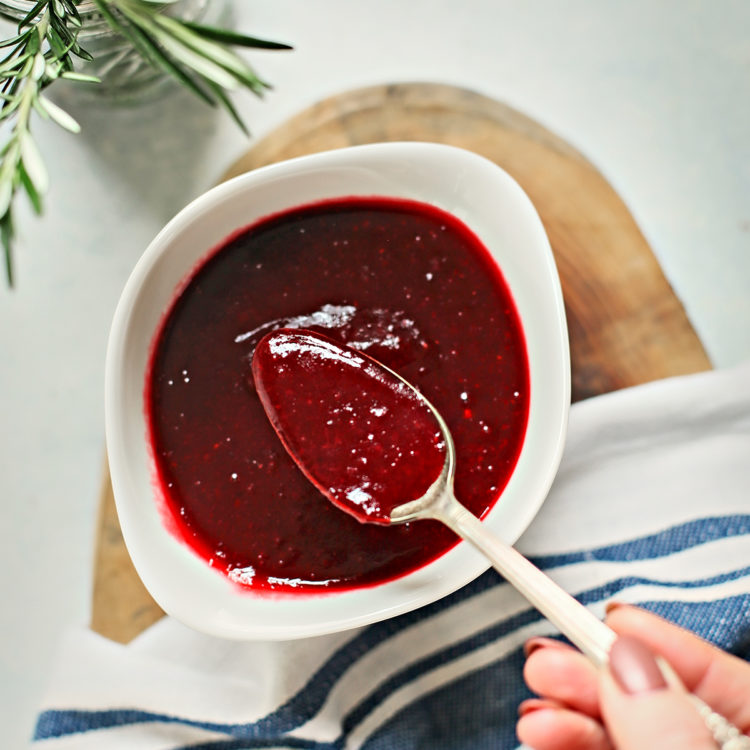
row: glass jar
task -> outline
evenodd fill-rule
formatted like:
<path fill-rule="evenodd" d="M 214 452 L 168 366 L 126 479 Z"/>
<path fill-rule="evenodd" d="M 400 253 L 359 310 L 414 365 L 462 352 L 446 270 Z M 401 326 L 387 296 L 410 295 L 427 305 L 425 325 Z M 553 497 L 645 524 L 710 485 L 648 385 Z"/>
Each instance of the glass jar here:
<path fill-rule="evenodd" d="M 92 62 L 73 57 L 76 72 L 97 76 L 102 82 L 98 84 L 61 81 L 55 83 L 57 93 L 83 100 L 116 103 L 129 103 L 154 98 L 171 78 L 162 70 L 154 68 L 146 62 L 127 39 L 112 30 L 92 0 L 80 0 L 77 6 L 83 25 L 78 35 L 79 45 L 93 56 Z M 177 18 L 214 25 L 226 25 L 228 18 L 228 5 L 226 0 L 179 0 L 164 5 L 164 13 Z M 0 0 L 0 17 L 16 23 L 25 17 L 35 4 L 35 0 Z"/>

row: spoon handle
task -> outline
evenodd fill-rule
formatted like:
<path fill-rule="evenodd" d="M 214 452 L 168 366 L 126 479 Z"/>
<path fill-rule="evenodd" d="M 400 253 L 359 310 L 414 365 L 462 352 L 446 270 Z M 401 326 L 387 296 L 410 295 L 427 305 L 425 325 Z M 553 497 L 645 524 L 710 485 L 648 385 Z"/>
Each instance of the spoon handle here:
<path fill-rule="evenodd" d="M 480 520 L 451 496 L 433 506 L 434 518 L 444 523 L 458 535 L 472 544 L 490 560 L 494 568 L 586 655 L 598 666 L 606 665 L 610 648 L 616 637 L 614 632 L 590 611 L 512 547 L 487 530 Z"/>
<path fill-rule="evenodd" d="M 512 547 L 487 530 L 480 520 L 458 502 L 451 493 L 445 492 L 442 501 L 430 507 L 431 517 L 444 523 L 457 534 L 472 544 L 490 560 L 497 571 L 566 636 L 597 666 L 602 667 L 608 663 L 610 649 L 616 637 L 614 632 L 580 603 Z M 656 661 L 666 681 L 672 688 L 688 694 L 721 750 L 750 750 L 750 737 L 743 735 L 739 729 L 694 694 L 689 694 L 676 672 L 663 658 L 659 657 Z"/>

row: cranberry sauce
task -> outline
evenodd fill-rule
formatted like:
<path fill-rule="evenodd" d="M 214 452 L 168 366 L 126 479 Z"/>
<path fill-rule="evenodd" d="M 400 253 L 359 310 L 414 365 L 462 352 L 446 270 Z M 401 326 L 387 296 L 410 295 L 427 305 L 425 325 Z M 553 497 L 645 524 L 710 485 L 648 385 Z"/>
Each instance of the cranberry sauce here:
<path fill-rule="evenodd" d="M 258 394 L 268 416 L 286 449 L 303 472 L 327 498 L 362 522 L 389 523 L 391 511 L 398 505 L 421 498 L 440 475 L 446 458 L 446 446 L 438 423 L 433 413 L 416 392 L 390 371 L 371 358 L 313 331 L 282 329 L 265 336 L 254 351 L 252 370 Z"/>
<path fill-rule="evenodd" d="M 422 203 L 378 198 L 347 198 L 298 208 L 263 220 L 230 238 L 198 268 L 173 304 L 155 341 L 146 386 L 146 403 L 157 482 L 175 532 L 198 554 L 236 583 L 257 591 L 307 592 L 374 585 L 401 576 L 432 561 L 456 543 L 455 534 L 437 522 L 427 521 L 390 527 L 361 523 L 332 505 L 304 476 L 279 440 L 254 389 L 250 369 L 254 348 L 266 333 L 281 328 L 306 328 L 372 356 L 418 387 L 443 416 L 453 436 L 457 451 L 456 496 L 480 518 L 496 501 L 513 471 L 524 437 L 528 415 L 529 383 L 525 344 L 517 313 L 501 272 L 477 237 L 459 219 Z"/>

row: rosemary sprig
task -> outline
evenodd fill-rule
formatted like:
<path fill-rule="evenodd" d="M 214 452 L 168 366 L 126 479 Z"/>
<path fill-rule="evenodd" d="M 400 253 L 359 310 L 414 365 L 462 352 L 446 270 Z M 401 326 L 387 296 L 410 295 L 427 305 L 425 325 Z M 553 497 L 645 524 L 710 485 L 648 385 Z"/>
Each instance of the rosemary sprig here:
<path fill-rule="evenodd" d="M 157 3 L 148 0 L 94 0 L 95 4 L 112 28 L 129 40 L 142 56 L 155 67 L 172 76 L 210 104 L 228 106 L 216 93 L 214 87 L 218 86 L 225 94 L 244 86 L 260 97 L 271 86 L 259 78 L 251 66 L 230 48 L 236 46 L 277 50 L 292 49 L 288 45 L 206 25 L 180 20 L 162 12 L 165 2 Z"/>
<path fill-rule="evenodd" d="M 85 22 L 77 11 L 78 0 L 38 0 L 18 25 L 17 35 L 0 43 L 0 48 L 10 48 L 0 63 L 0 125 L 7 120 L 11 125 L 7 141 L 0 151 L 0 237 L 4 250 L 6 274 L 9 285 L 13 285 L 12 243 L 13 239 L 13 202 L 20 189 L 26 193 L 35 212 L 41 215 L 43 198 L 48 186 L 47 170 L 31 135 L 32 113 L 53 121 L 73 133 L 81 129 L 72 117 L 43 95 L 42 91 L 59 77 L 96 83 L 96 78 L 76 73 L 73 68 L 73 57 L 91 61 L 91 56 L 77 44 L 77 38 Z M 202 24 L 180 20 L 164 12 L 175 0 L 94 0 L 94 4 L 111 29 L 129 41 L 146 63 L 174 79 L 208 104 L 223 107 L 244 132 L 249 132 L 228 95 L 243 87 L 260 97 L 270 87 L 232 47 L 242 47 L 275 50 L 292 49 L 288 45 Z"/>
<path fill-rule="evenodd" d="M 47 190 L 48 178 L 45 166 L 30 132 L 32 113 L 36 113 L 45 119 L 51 119 L 61 126 L 75 133 L 80 129 L 75 120 L 41 93 L 56 78 L 91 80 L 74 72 L 72 56 L 90 60 L 90 55 L 77 44 L 78 31 L 81 27 L 81 20 L 73 0 L 39 0 L 19 23 L 16 36 L 0 43 L 0 47 L 10 49 L 0 63 L 0 123 L 11 122 L 9 136 L 0 154 L 0 236 L 4 249 L 6 274 L 9 285 L 13 283 L 12 245 L 13 233 L 12 201 L 20 188 L 26 193 L 35 212 L 40 215 L 42 208 L 42 197 Z"/>

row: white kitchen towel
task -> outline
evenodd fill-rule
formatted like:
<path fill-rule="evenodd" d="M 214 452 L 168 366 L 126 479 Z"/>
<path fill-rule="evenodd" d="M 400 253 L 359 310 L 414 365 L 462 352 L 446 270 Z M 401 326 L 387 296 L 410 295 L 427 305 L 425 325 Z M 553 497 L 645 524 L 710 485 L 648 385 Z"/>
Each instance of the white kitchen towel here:
<path fill-rule="evenodd" d="M 356 630 L 313 639 L 278 643 L 234 643 L 195 633 L 167 617 L 126 646 L 112 643 L 84 628 L 71 632 L 63 644 L 39 717 L 32 747 L 53 750 L 137 750 L 283 748 L 396 750 L 517 748 L 514 726 L 519 702 L 529 695 L 522 681 L 522 643 L 530 636 L 556 631 L 492 570 L 454 594 L 412 613 Z M 610 599 L 641 604 L 747 659 L 750 651 L 750 365 L 661 381 L 586 400 L 573 406 L 562 465 L 546 503 L 517 546 L 599 616 Z"/>

